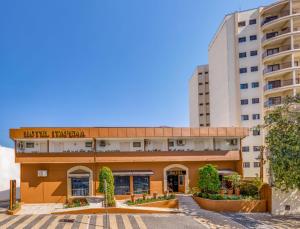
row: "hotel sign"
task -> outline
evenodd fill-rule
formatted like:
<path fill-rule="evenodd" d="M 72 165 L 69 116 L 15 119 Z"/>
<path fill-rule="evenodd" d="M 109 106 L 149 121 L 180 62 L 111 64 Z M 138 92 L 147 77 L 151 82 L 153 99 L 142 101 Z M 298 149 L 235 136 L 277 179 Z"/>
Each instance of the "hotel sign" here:
<path fill-rule="evenodd" d="M 85 135 L 84 131 L 66 130 L 54 130 L 50 131 L 44 130 L 40 131 L 36 130 L 38 131 L 24 131 L 23 136 L 24 134 L 24 138 L 84 138 L 85 136 Z"/>

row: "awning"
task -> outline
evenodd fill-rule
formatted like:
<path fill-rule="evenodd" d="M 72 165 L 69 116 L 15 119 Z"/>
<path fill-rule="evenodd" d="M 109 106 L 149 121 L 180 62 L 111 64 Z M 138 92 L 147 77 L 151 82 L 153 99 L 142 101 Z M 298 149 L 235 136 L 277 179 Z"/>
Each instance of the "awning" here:
<path fill-rule="evenodd" d="M 138 170 L 130 171 L 132 170 L 127 170 L 125 171 L 113 171 L 113 175 L 122 176 L 137 176 L 141 175 L 139 176 L 146 175 L 153 175 L 154 173 L 153 171 L 149 170 Z"/>
<path fill-rule="evenodd" d="M 221 175 L 230 175 L 236 173 L 235 171 L 229 169 L 226 169 L 222 170 L 218 170 L 218 173 Z"/>

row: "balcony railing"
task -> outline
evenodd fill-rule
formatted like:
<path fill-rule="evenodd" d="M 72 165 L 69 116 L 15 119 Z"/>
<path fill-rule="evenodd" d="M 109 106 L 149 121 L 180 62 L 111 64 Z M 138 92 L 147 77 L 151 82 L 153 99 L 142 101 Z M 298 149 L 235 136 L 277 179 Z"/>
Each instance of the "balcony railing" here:
<path fill-rule="evenodd" d="M 263 36 L 262 41 L 263 42 L 270 39 L 277 37 L 281 35 L 286 34 L 291 32 L 291 28 L 289 27 L 286 28 L 280 31 L 277 31 L 269 33 Z M 295 30 L 298 30 L 298 28 L 295 28 Z"/>
<path fill-rule="evenodd" d="M 293 67 L 292 66 L 292 62 L 287 62 L 279 64 L 271 65 L 267 67 L 263 70 L 263 74 L 265 74 L 269 73 L 274 72 L 285 69 Z M 294 66 L 298 66 L 298 61 L 295 61 Z"/>
<path fill-rule="evenodd" d="M 281 105 L 282 103 L 281 99 L 277 99 L 279 100 L 268 100 L 264 102 L 264 107 L 267 108 L 278 105 Z"/>
<path fill-rule="evenodd" d="M 262 59 L 263 58 L 270 56 L 286 51 L 291 50 L 291 45 L 285 45 L 283 46 L 269 50 L 265 51 L 262 55 Z"/>
<path fill-rule="evenodd" d="M 271 17 L 267 17 L 262 21 L 261 26 L 262 26 L 269 23 L 273 21 L 289 15 L 290 15 L 290 11 L 288 10 L 284 10 L 286 11 L 278 12 L 280 13 L 276 15 Z"/>
<path fill-rule="evenodd" d="M 290 79 L 286 80 L 282 80 L 281 79 L 280 84 L 276 85 L 272 84 L 266 84 L 264 87 L 264 89 L 265 91 L 274 89 L 283 87 L 293 85 L 293 79 Z M 298 84 L 300 83 L 300 78 L 296 78 L 295 83 Z"/>

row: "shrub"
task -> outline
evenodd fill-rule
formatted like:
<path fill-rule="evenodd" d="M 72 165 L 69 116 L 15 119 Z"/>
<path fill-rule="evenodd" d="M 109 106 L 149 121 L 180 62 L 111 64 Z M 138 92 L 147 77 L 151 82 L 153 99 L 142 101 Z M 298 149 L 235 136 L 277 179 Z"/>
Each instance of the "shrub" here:
<path fill-rule="evenodd" d="M 104 188 L 105 188 L 104 184 L 104 180 L 106 180 L 107 186 L 107 202 L 108 206 L 113 206 L 115 205 L 114 194 L 114 180 L 112 172 L 110 168 L 106 167 L 102 167 L 99 174 L 99 186 L 98 191 L 102 193 L 106 192 L 105 191 Z"/>
<path fill-rule="evenodd" d="M 258 191 L 259 191 L 256 185 L 251 182 L 243 182 L 240 187 L 240 191 L 241 195 L 245 196 L 249 196 L 254 197 L 258 195 Z"/>
<path fill-rule="evenodd" d="M 208 164 L 199 169 L 199 175 L 198 186 L 203 193 L 209 193 L 211 194 L 218 193 L 221 184 L 219 178 L 218 172 L 216 168 L 212 165 Z"/>
<path fill-rule="evenodd" d="M 239 174 L 235 173 L 231 175 L 229 175 L 224 177 L 224 179 L 230 182 L 232 187 L 235 188 L 239 188 L 241 183 L 240 180 L 241 180 L 241 176 Z"/>

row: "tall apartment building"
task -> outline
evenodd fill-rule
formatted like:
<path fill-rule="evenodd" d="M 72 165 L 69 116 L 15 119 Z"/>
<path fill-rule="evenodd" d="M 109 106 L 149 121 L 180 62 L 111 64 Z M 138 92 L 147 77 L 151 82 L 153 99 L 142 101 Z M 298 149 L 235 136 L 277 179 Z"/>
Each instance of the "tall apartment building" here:
<path fill-rule="evenodd" d="M 263 118 L 266 113 L 276 106 L 280 105 L 286 96 L 300 94 L 300 68 L 299 64 L 300 58 L 300 0 L 283 0 L 267 6 L 226 15 L 218 30 L 210 44 L 209 49 L 209 77 L 210 123 L 211 127 L 226 126 L 248 127 L 252 129 L 249 136 L 243 140 L 242 145 L 243 145 L 244 177 L 253 177 L 260 174 L 260 146 L 264 144 L 264 139 L 263 134 L 253 128 L 263 122 Z"/>
<path fill-rule="evenodd" d="M 201 65 L 196 68 L 190 80 L 189 85 L 189 101 L 190 113 L 189 111 L 190 117 L 190 126 L 195 127 L 201 127 L 210 126 L 210 116 L 209 93 L 209 78 L 208 65 Z"/>

